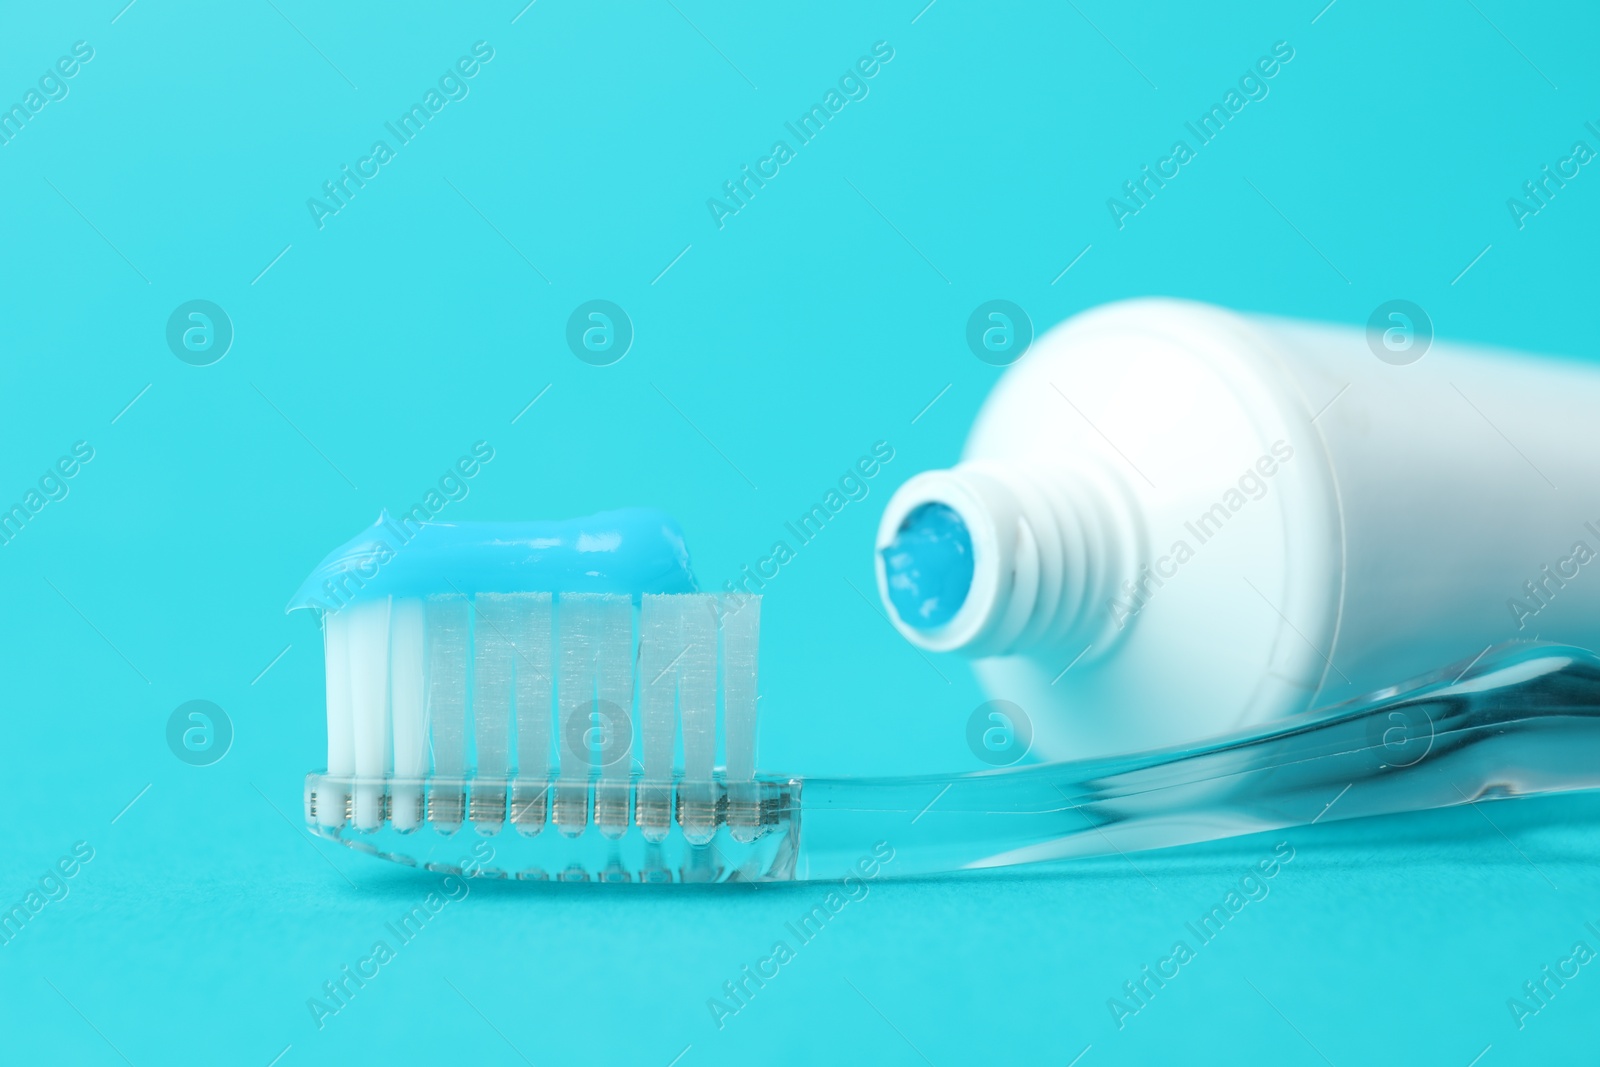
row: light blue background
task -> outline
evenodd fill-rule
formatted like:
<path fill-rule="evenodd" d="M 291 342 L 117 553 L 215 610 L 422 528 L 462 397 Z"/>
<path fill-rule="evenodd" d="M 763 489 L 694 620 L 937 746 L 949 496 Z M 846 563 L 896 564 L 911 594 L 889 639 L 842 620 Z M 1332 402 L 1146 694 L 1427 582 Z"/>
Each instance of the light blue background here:
<path fill-rule="evenodd" d="M 1271 4 L 724 4 L 698 0 L 478 2 L 449 13 L 395 5 L 102 0 L 7 6 L 0 18 L 0 102 L 11 103 L 79 39 L 96 50 L 69 88 L 2 148 L 0 500 L 9 505 L 79 439 L 95 459 L 0 554 L 5 626 L 0 905 L 8 906 L 78 840 L 96 856 L 0 954 L 0 1038 L 7 1062 L 158 1063 L 532 1063 L 1075 1062 L 1518 1063 L 1595 1054 L 1600 967 L 1588 967 L 1519 1033 L 1505 1001 L 1600 923 L 1595 800 L 1575 797 L 1313 829 L 1177 852 L 984 877 L 875 884 L 720 1032 L 705 1003 L 823 895 L 817 885 L 648 893 L 484 885 L 448 908 L 320 1032 L 305 1003 L 425 894 L 424 881 L 305 836 L 296 825 L 303 774 L 321 763 L 322 656 L 313 620 L 282 609 L 305 571 L 379 512 L 411 505 L 478 439 L 496 450 L 451 518 L 563 516 L 641 502 L 678 514 L 710 585 L 754 561 L 877 439 L 894 445 L 894 461 L 766 590 L 763 765 L 816 773 L 974 768 L 963 725 L 981 696 L 959 662 L 924 663 L 853 590 L 871 593 L 870 537 L 886 495 L 917 470 L 950 462 L 996 371 L 964 347 L 966 316 L 991 297 L 1017 301 L 1041 328 L 1108 299 L 1159 293 L 1354 325 L 1391 297 L 1423 304 L 1442 336 L 1596 358 L 1594 253 L 1600 180 L 1587 169 L 1519 232 L 1504 203 L 1600 119 L 1593 7 L 1483 0 Z M 1255 903 L 1119 1033 L 1105 1003 L 1282 838 L 1297 854 Z M 496 53 L 456 101 L 319 232 L 304 204 L 479 39 Z M 869 88 L 719 232 L 704 203 L 881 39 L 896 51 Z M 1296 55 L 1214 143 L 1119 233 L 1104 204 L 1281 39 Z M 582 364 L 564 346 L 566 316 L 592 297 L 625 306 L 638 332 L 631 353 L 607 369 Z M 237 329 L 227 358 L 202 369 L 178 361 L 163 340 L 171 310 L 195 297 L 220 303 Z M 166 747 L 167 716 L 191 698 L 226 708 L 237 738 L 214 767 L 185 766 Z"/>

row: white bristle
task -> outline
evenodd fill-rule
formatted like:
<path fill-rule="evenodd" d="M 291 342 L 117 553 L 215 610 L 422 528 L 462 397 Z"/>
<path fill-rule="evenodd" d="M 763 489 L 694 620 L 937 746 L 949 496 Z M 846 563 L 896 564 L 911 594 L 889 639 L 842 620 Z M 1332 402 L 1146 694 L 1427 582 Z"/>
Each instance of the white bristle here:
<path fill-rule="evenodd" d="M 679 699 L 682 733 L 684 785 L 679 789 L 684 802 L 681 823 L 686 836 L 694 843 L 709 841 L 715 832 L 715 788 L 713 781 L 716 757 L 717 665 L 717 637 L 716 596 L 701 594 L 686 595 L 682 624 L 683 653 L 678 665 Z"/>
<path fill-rule="evenodd" d="M 509 817 L 523 834 L 537 834 L 548 820 L 573 837 L 593 824 L 608 837 L 621 838 L 636 824 L 649 842 L 663 841 L 676 821 L 692 844 L 712 841 L 724 819 L 737 839 L 760 830 L 755 771 L 760 598 L 697 594 L 645 595 L 640 600 L 637 642 L 631 598 L 614 594 L 480 593 L 360 601 L 325 617 L 329 742 L 328 777 L 357 779 L 351 813 L 358 829 L 375 829 L 385 817 L 384 794 L 383 779 L 391 781 L 389 817 L 397 830 L 414 830 L 424 817 L 446 832 L 468 818 L 489 834 L 504 824 L 515 730 L 515 777 Z M 317 820 L 337 826 L 347 818 L 344 795 L 318 798 Z M 717 784 L 719 665 L 725 786 Z M 641 759 L 639 795 L 633 798 L 636 751 Z M 421 781 L 432 778 L 426 812 Z M 552 804 L 545 795 L 552 774 L 556 777 Z M 459 783 L 475 781 L 470 802 Z M 639 711 L 633 713 L 636 668 Z M 682 767 L 673 768 L 681 738 Z"/>
<path fill-rule="evenodd" d="M 519 780 L 528 784 L 513 799 L 512 818 L 523 833 L 537 833 L 545 821 L 545 784 L 550 768 L 553 684 L 552 647 L 553 598 L 549 593 L 518 593 L 505 597 L 512 607 L 511 631 L 516 652 L 513 663 Z"/>
<path fill-rule="evenodd" d="M 354 741 L 354 763 L 356 777 L 369 780 L 355 789 L 353 815 L 356 825 L 364 830 L 374 828 L 382 823 L 383 778 L 388 771 L 389 741 L 388 690 L 389 668 L 389 600 L 382 600 L 353 604 L 342 612 L 347 618 L 347 647 Z"/>
<path fill-rule="evenodd" d="M 677 666 L 682 654 L 682 619 L 683 597 L 672 595 L 645 595 L 641 602 L 639 654 L 643 777 L 648 781 L 669 781 L 672 775 L 677 723 Z"/>
<path fill-rule="evenodd" d="M 425 604 L 425 637 L 428 673 L 426 714 L 429 722 L 434 777 L 458 780 L 466 774 L 467 661 L 470 631 L 470 604 L 466 596 L 454 594 L 429 595 Z"/>
<path fill-rule="evenodd" d="M 730 595 L 722 598 L 723 727 L 725 780 L 727 799 L 726 817 L 730 835 L 738 842 L 754 841 L 760 829 L 760 803 L 754 779 L 755 769 L 758 690 L 758 652 L 761 598 Z"/>
<path fill-rule="evenodd" d="M 539 779 L 546 777 L 550 768 L 552 702 L 554 691 L 552 660 L 553 640 L 553 597 L 547 593 L 513 594 L 516 656 L 513 665 L 514 670 L 519 774 Z"/>
<path fill-rule="evenodd" d="M 425 707 L 424 604 L 420 598 L 396 598 L 391 607 L 390 670 L 390 691 L 394 776 L 400 780 L 420 779 L 428 773 L 428 731 Z M 421 793 L 417 786 L 396 786 L 392 805 L 392 821 L 396 828 L 405 831 L 415 829 L 419 822 Z"/>
<path fill-rule="evenodd" d="M 678 662 L 679 696 L 683 733 L 684 777 L 699 781 L 711 780 L 716 760 L 717 630 L 715 598 L 709 595 L 692 594 L 682 597 L 684 605 L 681 619 L 683 650 Z"/>
<path fill-rule="evenodd" d="M 596 729 L 595 743 L 600 746 L 593 756 L 600 763 L 600 781 L 597 787 L 596 821 L 602 832 L 612 836 L 621 836 L 629 824 L 628 788 L 632 770 L 633 733 L 632 716 L 634 681 L 634 649 L 631 600 L 628 596 L 607 595 L 597 603 L 598 628 L 595 649 L 597 678 Z"/>
<path fill-rule="evenodd" d="M 587 786 L 593 754 L 587 742 L 596 685 L 595 647 L 599 622 L 599 595 L 573 594 L 561 597 L 558 615 L 557 640 L 559 647 L 559 668 L 557 697 L 559 705 L 558 742 L 559 779 L 556 792 L 554 821 L 561 832 L 576 835 L 587 825 Z"/>
<path fill-rule="evenodd" d="M 509 731 L 512 703 L 512 676 L 515 651 L 513 639 L 513 608 L 506 595 L 484 593 L 475 598 L 476 615 L 474 628 L 472 705 L 476 754 L 475 775 L 498 783 L 499 802 L 486 812 L 493 816 L 484 828 L 497 829 L 504 814 L 495 808 L 503 803 L 504 789 L 503 782 L 509 770 Z"/>
<path fill-rule="evenodd" d="M 325 646 L 328 754 L 327 759 L 328 774 L 334 776 L 351 776 L 355 772 L 353 715 L 351 699 L 348 646 L 348 620 L 342 612 L 326 616 L 324 622 Z M 342 799 L 326 798 L 319 811 L 319 821 L 325 825 L 338 825 L 344 821 L 344 805 Z"/>
<path fill-rule="evenodd" d="M 758 648 L 760 617 L 760 597 L 724 597 L 722 605 L 724 740 L 724 762 L 727 781 L 732 784 L 750 781 L 755 774 Z"/>
<path fill-rule="evenodd" d="M 642 726 L 642 777 L 640 806 L 642 831 L 647 839 L 658 842 L 667 836 L 671 815 L 671 783 L 677 730 L 677 668 L 682 655 L 682 616 L 686 598 L 676 595 L 646 595 L 641 598 L 639 631 L 640 719 Z"/>

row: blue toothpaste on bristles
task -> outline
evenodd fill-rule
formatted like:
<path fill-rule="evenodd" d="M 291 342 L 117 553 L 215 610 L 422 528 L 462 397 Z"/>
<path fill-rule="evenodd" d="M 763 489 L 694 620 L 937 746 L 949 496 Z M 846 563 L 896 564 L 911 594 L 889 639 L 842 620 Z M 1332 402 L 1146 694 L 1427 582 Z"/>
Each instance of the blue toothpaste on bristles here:
<path fill-rule="evenodd" d="M 722 824 L 743 837 L 746 818 L 733 819 L 727 799 L 754 777 L 759 597 L 700 594 L 681 527 L 665 512 L 627 508 L 572 520 L 442 524 L 383 516 L 328 555 L 303 582 L 288 607 L 318 612 L 325 635 L 328 757 L 319 796 L 308 786 L 308 820 L 320 828 L 412 831 L 425 823 L 447 834 L 466 822 L 492 835 L 509 822 L 525 835 L 538 834 L 549 821 L 564 835 L 579 836 L 591 825 L 613 840 L 636 828 L 646 840 L 662 841 L 677 825 L 690 843 L 707 843 Z M 719 687 L 725 768 L 717 770 Z"/>

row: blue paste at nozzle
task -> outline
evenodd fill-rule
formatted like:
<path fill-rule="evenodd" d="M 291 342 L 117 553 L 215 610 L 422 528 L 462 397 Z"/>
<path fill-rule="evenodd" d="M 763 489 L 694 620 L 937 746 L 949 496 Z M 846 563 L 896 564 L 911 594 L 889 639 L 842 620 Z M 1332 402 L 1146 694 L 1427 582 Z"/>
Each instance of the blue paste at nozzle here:
<path fill-rule="evenodd" d="M 972 582 L 974 570 L 970 532 L 956 511 L 943 504 L 929 503 L 916 507 L 904 520 L 890 545 L 881 551 L 890 600 L 900 618 L 909 625 L 923 630 L 942 626 L 954 617 L 964 602 Z"/>
<path fill-rule="evenodd" d="M 310 608 L 333 612 L 348 604 L 391 596 L 410 597 L 439 593 L 520 592 L 644 594 L 697 592 L 682 529 L 667 513 L 635 507 L 561 521 L 433 523 L 382 513 L 376 523 L 327 555 L 300 586 L 286 609 Z"/>

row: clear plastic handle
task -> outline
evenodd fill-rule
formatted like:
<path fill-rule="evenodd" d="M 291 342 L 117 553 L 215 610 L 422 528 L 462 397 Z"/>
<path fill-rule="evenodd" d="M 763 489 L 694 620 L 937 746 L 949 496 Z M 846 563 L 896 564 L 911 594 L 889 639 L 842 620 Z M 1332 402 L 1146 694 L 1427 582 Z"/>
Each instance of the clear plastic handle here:
<path fill-rule="evenodd" d="M 896 876 L 1008 865 L 1165 847 L 1317 822 L 1450 806 L 1471 801 L 1600 787 L 1600 661 L 1591 652 L 1563 646 L 1508 645 L 1486 654 L 1473 664 L 1335 708 L 1310 712 L 1256 731 L 1185 747 L 1104 760 L 1056 763 L 949 777 L 894 779 L 807 779 L 803 781 L 796 879 L 826 879 L 858 873 L 861 859 L 885 841 L 895 854 L 885 872 Z"/>

